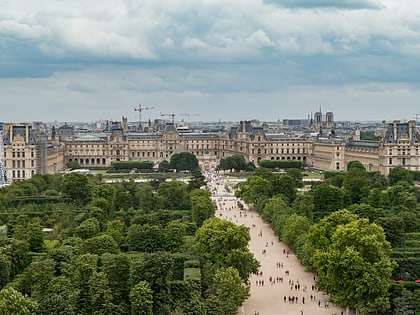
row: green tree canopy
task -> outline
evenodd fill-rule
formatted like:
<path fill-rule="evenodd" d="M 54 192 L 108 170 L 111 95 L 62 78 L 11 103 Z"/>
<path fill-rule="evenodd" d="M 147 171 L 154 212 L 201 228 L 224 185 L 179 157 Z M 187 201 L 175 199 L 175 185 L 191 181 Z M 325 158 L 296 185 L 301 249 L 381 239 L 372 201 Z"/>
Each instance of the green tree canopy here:
<path fill-rule="evenodd" d="M 12 288 L 5 288 L 0 291 L 0 314 L 3 315 L 15 314 L 24 315 L 31 315 L 35 313 L 37 307 L 36 303 L 29 298 L 23 295 L 18 291 Z"/>
<path fill-rule="evenodd" d="M 413 184 L 413 177 L 409 170 L 406 169 L 400 166 L 398 166 L 391 169 L 390 169 L 388 177 L 389 181 L 389 184 L 392 186 L 396 184 L 401 181 L 404 181 L 410 184 Z"/>
<path fill-rule="evenodd" d="M 235 268 L 230 267 L 226 268 L 222 268 L 217 270 L 215 275 L 213 284 L 216 297 L 225 304 L 227 310 L 226 314 L 236 314 L 237 310 L 250 295 L 250 288 L 244 284 L 238 272 Z"/>
<path fill-rule="evenodd" d="M 131 315 L 153 315 L 153 292 L 151 289 L 149 284 L 145 281 L 140 281 L 131 289 L 130 293 Z"/>
<path fill-rule="evenodd" d="M 338 225 L 330 239 L 330 244 L 323 250 L 316 250 L 313 257 L 314 265 L 318 274 L 317 284 L 320 289 L 330 294 L 333 301 L 341 306 L 348 306 L 359 309 L 363 312 L 374 312 L 390 308 L 388 290 L 391 284 L 389 280 L 394 266 L 390 259 L 391 249 L 390 243 L 386 239 L 382 228 L 375 224 L 370 224 L 367 219 L 357 219 L 346 224 Z"/>
<path fill-rule="evenodd" d="M 70 173 L 65 175 L 62 185 L 62 193 L 72 200 L 79 203 L 87 203 L 91 196 L 91 186 L 89 183 L 88 176 L 78 173 Z"/>
<path fill-rule="evenodd" d="M 171 156 L 170 163 L 169 162 L 170 166 L 171 169 L 175 169 L 179 172 L 180 171 L 192 171 L 199 168 L 199 164 L 198 160 L 194 154 L 187 152 L 182 152 L 180 153 L 176 153 Z"/>

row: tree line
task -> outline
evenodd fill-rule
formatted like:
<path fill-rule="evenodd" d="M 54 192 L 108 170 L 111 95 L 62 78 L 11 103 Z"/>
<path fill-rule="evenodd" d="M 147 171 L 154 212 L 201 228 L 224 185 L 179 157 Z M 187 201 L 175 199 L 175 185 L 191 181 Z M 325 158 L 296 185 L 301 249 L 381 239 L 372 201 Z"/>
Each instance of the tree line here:
<path fill-rule="evenodd" d="M 249 288 L 246 283 L 250 274 L 257 271 L 259 265 L 246 246 L 250 237 L 248 229 L 214 218 L 215 205 L 210 198 L 210 192 L 203 188 L 205 182 L 201 173 L 195 169 L 188 184 L 178 181 L 152 181 L 148 183 L 137 183 L 132 180 L 115 183 L 103 183 L 100 176 L 71 173 L 64 175 L 35 175 L 32 179 L 14 183 L 0 191 L 0 314 L 145 314 L 211 314 L 216 315 L 233 314 L 249 295 Z M 58 197 L 54 202 L 30 202 L 31 198 Z M 232 244 L 230 248 L 223 248 L 219 244 Z M 28 202 L 14 202 L 26 197 Z"/>
<path fill-rule="evenodd" d="M 290 170 L 283 175 L 275 174 L 267 169 L 257 169 L 253 176 L 237 186 L 236 195 L 255 208 L 265 221 L 270 223 L 277 236 L 294 251 L 305 267 L 317 274 L 317 287 L 330 295 L 333 302 L 340 306 L 355 308 L 365 313 L 374 312 L 393 314 L 415 314 L 420 312 L 420 285 L 413 281 L 420 279 L 420 236 L 418 232 L 420 227 L 420 189 L 413 184 L 416 173 L 397 167 L 391 170 L 388 177 L 376 172 L 367 172 L 360 162 L 349 162 L 347 172 L 325 172 L 323 183 L 314 183 L 309 189 L 299 191 L 295 188 L 303 185 L 299 170 Z"/>

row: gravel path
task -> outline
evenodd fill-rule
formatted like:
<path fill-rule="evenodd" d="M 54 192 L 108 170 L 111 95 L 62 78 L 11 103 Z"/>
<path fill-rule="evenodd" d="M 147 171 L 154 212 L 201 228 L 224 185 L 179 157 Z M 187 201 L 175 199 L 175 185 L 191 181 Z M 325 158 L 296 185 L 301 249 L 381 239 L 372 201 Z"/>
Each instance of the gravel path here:
<path fill-rule="evenodd" d="M 249 243 L 249 248 L 261 265 L 260 271 L 263 275 L 252 275 L 250 279 L 251 285 L 251 295 L 239 311 L 239 315 L 274 315 L 278 314 L 291 315 L 319 315 L 346 314 L 345 310 L 337 307 L 328 302 L 327 296 L 316 290 L 314 282 L 314 274 L 305 271 L 303 267 L 292 252 L 277 238 L 269 225 L 263 222 L 257 213 L 248 209 L 240 211 L 237 206 L 237 202 L 231 193 L 225 191 L 226 181 L 213 175 L 209 180 L 209 186 L 218 206 L 216 216 L 250 228 L 251 239 Z"/>

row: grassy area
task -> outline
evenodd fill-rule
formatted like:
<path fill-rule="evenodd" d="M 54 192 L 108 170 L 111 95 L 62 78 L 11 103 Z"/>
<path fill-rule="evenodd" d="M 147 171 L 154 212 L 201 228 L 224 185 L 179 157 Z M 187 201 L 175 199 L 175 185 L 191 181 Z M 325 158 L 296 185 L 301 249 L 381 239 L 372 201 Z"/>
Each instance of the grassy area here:
<path fill-rule="evenodd" d="M 302 178 L 315 179 L 323 179 L 323 174 L 318 172 L 305 172 L 303 173 L 304 177 Z"/>

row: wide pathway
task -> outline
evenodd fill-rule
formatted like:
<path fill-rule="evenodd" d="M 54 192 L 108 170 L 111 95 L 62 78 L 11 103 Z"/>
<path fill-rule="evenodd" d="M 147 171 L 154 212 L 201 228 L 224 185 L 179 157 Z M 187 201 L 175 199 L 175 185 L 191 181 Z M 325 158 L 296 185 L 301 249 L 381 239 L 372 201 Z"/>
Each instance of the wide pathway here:
<path fill-rule="evenodd" d="M 313 274 L 305 271 L 295 256 L 274 234 L 270 226 L 262 221 L 257 213 L 248 209 L 240 210 L 237 205 L 237 201 L 233 196 L 232 192 L 224 189 L 231 184 L 214 174 L 208 177 L 208 182 L 212 195 L 218 206 L 216 216 L 223 219 L 229 220 L 237 224 L 242 224 L 250 228 L 251 239 L 249 243 L 249 248 L 261 265 L 258 275 L 252 275 L 250 279 L 251 287 L 251 295 L 240 310 L 239 315 L 273 315 L 277 314 L 292 315 L 335 315 L 346 314 L 345 310 L 337 307 L 328 302 L 328 297 L 316 290 Z"/>

